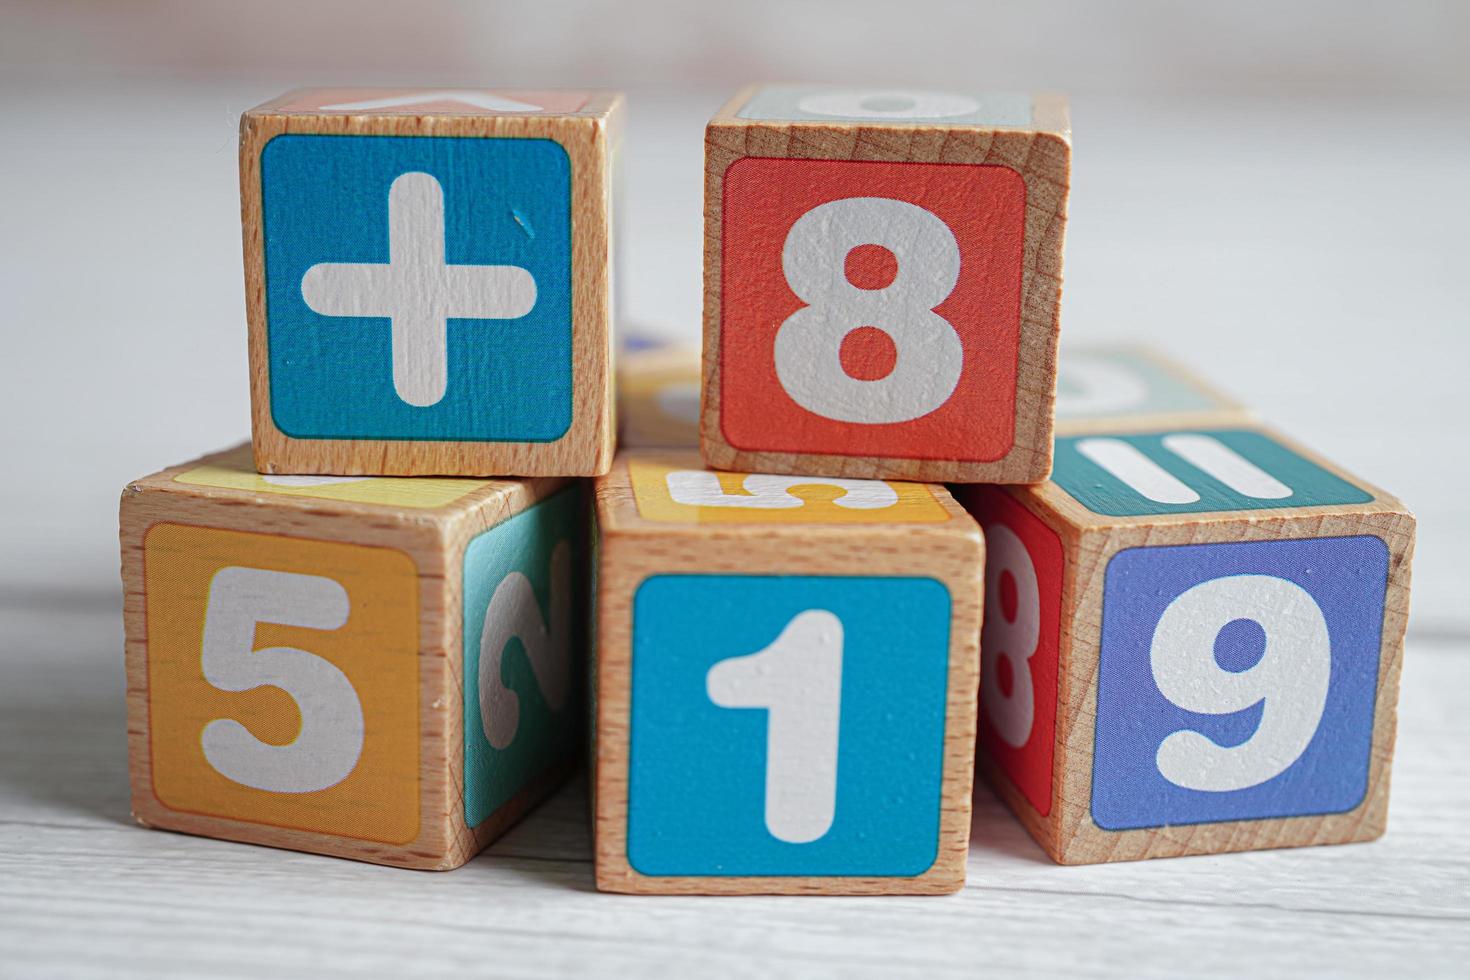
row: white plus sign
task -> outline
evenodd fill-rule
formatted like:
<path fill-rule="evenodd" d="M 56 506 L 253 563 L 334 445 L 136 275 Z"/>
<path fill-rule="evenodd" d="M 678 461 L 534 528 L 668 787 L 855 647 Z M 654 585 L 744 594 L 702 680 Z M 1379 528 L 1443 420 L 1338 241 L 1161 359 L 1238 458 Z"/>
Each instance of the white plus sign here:
<path fill-rule="evenodd" d="M 414 171 L 397 176 L 389 191 L 389 264 L 321 263 L 309 267 L 301 283 L 302 296 L 310 309 L 323 316 L 390 317 L 394 389 L 403 402 L 419 407 L 434 405 L 443 398 L 447 385 L 447 318 L 518 319 L 531 311 L 538 297 L 535 280 L 527 269 L 517 266 L 448 265 L 445 260 L 444 206 L 442 188 L 434 176 Z"/>

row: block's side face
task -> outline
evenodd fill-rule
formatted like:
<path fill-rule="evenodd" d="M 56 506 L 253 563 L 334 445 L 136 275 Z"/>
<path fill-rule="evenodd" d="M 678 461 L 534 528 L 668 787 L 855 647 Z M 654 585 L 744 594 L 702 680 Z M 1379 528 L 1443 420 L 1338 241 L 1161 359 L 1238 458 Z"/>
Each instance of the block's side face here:
<path fill-rule="evenodd" d="M 629 448 L 697 448 L 699 444 L 699 422 L 701 373 L 700 352 L 697 348 L 671 345 L 650 350 L 626 353 L 620 357 L 617 372 L 617 396 L 621 446 Z"/>
<path fill-rule="evenodd" d="M 596 845 L 598 887 L 616 891 L 716 893 L 948 892 L 961 886 L 968 835 L 976 694 L 981 552 L 976 535 L 930 540 L 925 560 L 901 553 L 883 537 L 855 529 L 843 543 L 771 541 L 741 549 L 740 570 L 730 566 L 729 529 L 669 528 L 660 533 L 609 532 L 604 522 L 601 543 L 597 677 Z"/>
<path fill-rule="evenodd" d="M 316 115 L 247 115 L 242 123 L 241 165 L 257 463 L 262 471 L 410 474 L 592 474 L 605 470 L 612 451 L 608 258 L 611 186 L 607 118 L 568 116 L 380 116 L 328 113 Z"/>
<path fill-rule="evenodd" d="M 1228 399 L 1186 371 L 1147 349 L 1128 347 L 1070 349 L 1058 364 L 1055 416 L 1057 432 L 1067 435 L 1089 432 L 1144 430 L 1151 428 L 1224 427 L 1250 423 L 1254 417 L 1250 411 Z"/>
<path fill-rule="evenodd" d="M 586 635 L 588 545 L 586 504 L 582 486 L 570 484 L 467 540 L 460 558 L 462 663 L 462 737 L 463 787 L 460 820 L 481 848 L 499 835 L 563 778 L 573 765 L 582 734 Z"/>
<path fill-rule="evenodd" d="M 1373 512 L 1392 499 L 1273 433 L 1254 426 L 1148 429 L 1102 434 L 1060 436 L 1056 441 L 1056 463 L 1048 493 L 1080 525 L 1144 525 L 1157 523 L 1226 520 L 1248 513 L 1275 512 L 1285 516 L 1312 511 Z"/>
<path fill-rule="evenodd" d="M 420 654 L 425 620 L 433 616 L 434 598 L 419 568 L 433 553 L 433 536 L 400 528 L 393 544 L 369 546 L 350 539 L 353 534 L 382 541 L 385 534 L 363 533 L 360 520 L 322 518 L 315 527 L 292 514 L 130 488 L 122 510 L 125 587 L 128 595 L 128 676 L 134 811 L 144 824 L 405 866 L 439 866 L 445 846 L 445 826 L 424 811 L 431 792 L 426 735 L 437 727 L 426 708 L 445 696 L 429 657 Z"/>
<path fill-rule="evenodd" d="M 1046 841 L 1054 807 L 1060 685 L 1063 587 L 1066 570 L 1065 548 L 1061 536 L 1008 491 L 990 487 L 962 487 L 958 496 L 982 527 L 986 542 L 985 601 L 986 613 L 981 639 L 981 675 L 978 749 L 984 766 L 997 771 L 1006 784 L 1001 793 L 1038 839 Z"/>
<path fill-rule="evenodd" d="M 738 115 L 710 123 L 706 145 L 705 388 L 701 438 L 707 460 L 722 468 L 961 481 L 1035 482 L 1048 472 L 1061 260 L 1070 149 L 1062 136 L 966 128 L 759 121 Z"/>
<path fill-rule="evenodd" d="M 1091 535 L 1078 560 L 1085 587 L 1073 616 L 1098 626 L 1094 643 L 1083 633 L 1068 666 L 1081 732 L 1069 749 L 1072 777 L 1060 860 L 1077 863 L 1372 839 L 1384 829 L 1414 522 L 1403 511 L 1285 518 L 1262 515 L 1189 526 L 1116 529 Z"/>

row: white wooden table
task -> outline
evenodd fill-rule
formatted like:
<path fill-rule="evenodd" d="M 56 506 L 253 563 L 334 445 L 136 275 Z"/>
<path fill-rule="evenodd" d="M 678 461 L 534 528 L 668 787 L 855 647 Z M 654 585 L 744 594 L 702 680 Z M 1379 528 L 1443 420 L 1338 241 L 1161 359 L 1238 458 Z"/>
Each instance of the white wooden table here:
<path fill-rule="evenodd" d="M 1077 103 L 1075 179 L 1063 315 L 1066 342 L 1135 338 L 1159 342 L 1308 443 L 1403 497 L 1421 518 L 1389 834 L 1374 844 L 1082 868 L 1055 867 L 982 789 L 965 891 L 939 899 L 626 898 L 592 891 L 583 789 L 574 783 L 483 856 L 451 874 L 414 873 L 138 829 L 128 818 L 115 526 L 117 492 L 126 480 L 239 439 L 248 417 L 233 135 L 238 111 L 303 78 L 277 84 L 62 84 L 0 87 L 6 142 L 0 161 L 0 297 L 10 371 L 0 389 L 0 454 L 18 468 L 0 487 L 0 976 L 354 976 L 404 973 L 846 975 L 1279 976 L 1465 975 L 1470 958 L 1470 711 L 1470 612 L 1464 423 L 1470 418 L 1470 279 L 1469 128 L 1444 125 L 1462 106 Z M 698 330 L 701 120 L 725 94 L 635 93 L 628 143 L 625 288 L 629 312 L 677 336 Z M 87 269 L 84 282 L 64 278 L 63 254 Z"/>
<path fill-rule="evenodd" d="M 977 976 L 1033 971 L 1076 976 L 1362 977 L 1463 975 L 1470 958 L 1470 857 L 1464 845 L 1470 798 L 1469 642 L 1413 639 L 1407 654 L 1389 833 L 1368 844 L 1076 868 L 1054 866 L 986 789 L 979 791 L 966 889 L 950 898 L 628 898 L 593 891 L 583 785 L 579 777 L 485 854 L 453 873 L 412 872 L 141 829 L 128 816 L 118 609 L 99 603 L 4 608 L 5 661 L 0 680 L 0 976 L 342 976 L 475 973 L 509 976 L 654 975 Z"/>

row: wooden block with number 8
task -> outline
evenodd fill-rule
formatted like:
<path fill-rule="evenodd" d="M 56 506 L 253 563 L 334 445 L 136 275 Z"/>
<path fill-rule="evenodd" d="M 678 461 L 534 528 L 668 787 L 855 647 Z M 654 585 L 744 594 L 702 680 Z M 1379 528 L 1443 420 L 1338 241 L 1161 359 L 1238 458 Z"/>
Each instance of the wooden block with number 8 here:
<path fill-rule="evenodd" d="M 1063 243 L 1070 161 L 1070 126 L 1065 101 L 1057 97 L 765 86 L 750 87 L 721 109 L 708 126 L 706 141 L 705 335 L 702 446 L 706 461 L 718 468 L 956 482 L 1035 483 L 1049 473 Z"/>
<path fill-rule="evenodd" d="M 133 813 L 144 825 L 413 868 L 442 869 L 460 865 L 517 819 L 567 773 L 579 741 L 579 686 L 586 503 L 580 485 L 564 479 L 482 480 L 259 476 L 250 467 L 246 446 L 137 480 L 124 490 L 121 513 Z"/>
<path fill-rule="evenodd" d="M 1415 524 L 1402 503 L 1260 427 L 1126 430 L 1059 438 L 1053 480 L 1037 487 L 964 487 L 957 496 L 983 525 L 988 551 L 979 744 L 980 767 L 1046 851 L 1058 862 L 1074 864 L 1372 839 L 1384 832 Z"/>
<path fill-rule="evenodd" d="M 712 893 L 930 893 L 954 891 L 964 882 L 969 825 L 983 548 L 978 528 L 941 486 L 834 478 L 718 473 L 703 468 L 695 451 L 623 452 L 596 488 L 599 533 L 594 797 L 597 886 L 609 891 Z"/>

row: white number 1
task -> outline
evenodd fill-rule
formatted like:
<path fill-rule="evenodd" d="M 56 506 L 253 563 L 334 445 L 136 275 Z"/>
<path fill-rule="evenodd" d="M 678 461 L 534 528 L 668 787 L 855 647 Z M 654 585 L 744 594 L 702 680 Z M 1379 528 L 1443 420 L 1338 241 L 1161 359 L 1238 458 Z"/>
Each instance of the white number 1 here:
<path fill-rule="evenodd" d="M 789 843 L 810 843 L 825 835 L 833 823 L 835 813 L 844 631 L 839 617 L 826 610 L 809 609 L 793 617 L 772 644 L 753 654 L 721 660 L 709 670 L 706 680 L 708 696 L 718 706 L 728 708 L 760 708 L 768 710 L 765 795 L 765 824 L 772 836 Z"/>

